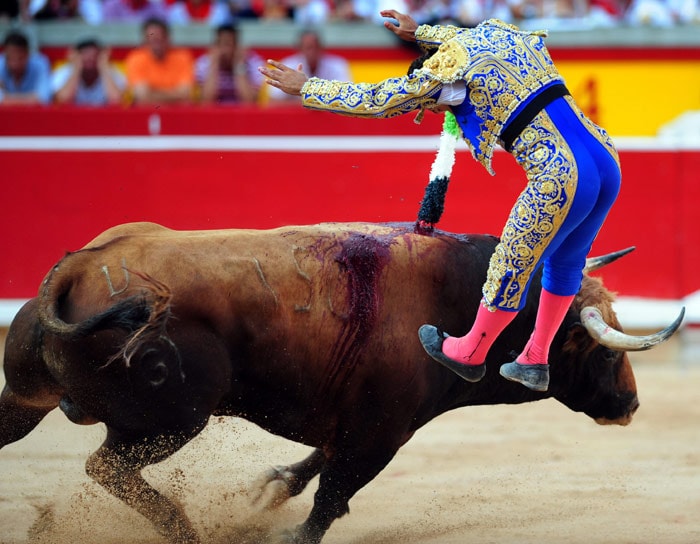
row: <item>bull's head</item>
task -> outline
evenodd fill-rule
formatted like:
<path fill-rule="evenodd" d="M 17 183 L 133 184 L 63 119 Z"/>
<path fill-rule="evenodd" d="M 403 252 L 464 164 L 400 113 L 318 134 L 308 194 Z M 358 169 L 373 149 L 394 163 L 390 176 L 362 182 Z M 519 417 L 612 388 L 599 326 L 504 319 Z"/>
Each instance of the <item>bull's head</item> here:
<path fill-rule="evenodd" d="M 604 288 L 600 280 L 585 275 L 581 289 L 572 306 L 578 316 L 577 320 L 570 322 L 559 365 L 551 369 L 559 375 L 557 382 L 562 384 L 562 388 L 553 392 L 556 398 L 573 410 L 584 412 L 600 424 L 614 424 L 627 425 L 639 406 L 635 380 L 627 352 L 648 350 L 668 339 L 680 326 L 684 313 L 684 308 L 672 324 L 657 333 L 641 336 L 625 334 L 612 307 L 614 296 Z M 588 260 L 586 269 L 587 273 L 601 267 L 634 249 L 630 248 L 619 252 Z"/>

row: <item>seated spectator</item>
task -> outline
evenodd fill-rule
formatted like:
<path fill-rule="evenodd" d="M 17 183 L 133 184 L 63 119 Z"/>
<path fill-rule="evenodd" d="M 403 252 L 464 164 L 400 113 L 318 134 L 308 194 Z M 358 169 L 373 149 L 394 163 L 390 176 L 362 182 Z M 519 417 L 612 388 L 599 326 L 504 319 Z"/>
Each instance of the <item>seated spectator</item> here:
<path fill-rule="evenodd" d="M 28 0 L 0 0 L 0 23 L 5 23 L 9 21 L 15 21 L 28 22 L 30 18 L 29 11 L 29 4 Z"/>
<path fill-rule="evenodd" d="M 608 27 L 618 25 L 622 20 L 627 7 L 627 0 L 589 0 L 587 19 L 597 26 L 606 26 Z"/>
<path fill-rule="evenodd" d="M 235 104 L 240 103 L 255 103 L 264 78 L 256 68 L 263 64 L 263 59 L 253 52 L 247 51 L 238 44 L 238 32 L 235 26 L 229 24 L 217 27 L 215 42 L 208 53 L 197 59 L 195 66 L 196 80 L 201 90 L 201 99 L 203 103 Z"/>
<path fill-rule="evenodd" d="M 100 24 L 102 20 L 102 0 L 18 0 L 22 3 L 26 3 L 29 19 L 58 21 L 63 20 L 81 20 L 89 24 Z"/>
<path fill-rule="evenodd" d="M 55 20 L 66 20 L 83 19 L 79 11 L 79 0 L 47 0 L 43 6 L 33 15 L 33 19 L 38 21 Z"/>
<path fill-rule="evenodd" d="M 61 104 L 69 104 L 98 106 L 121 103 L 126 86 L 126 77 L 109 62 L 109 50 L 101 46 L 96 39 L 87 39 L 80 42 L 69 52 L 68 62 L 54 71 L 52 75 L 51 86 L 55 102 Z"/>
<path fill-rule="evenodd" d="M 384 0 L 344 0 L 344 5 L 340 6 L 338 13 L 342 13 L 343 19 L 348 20 L 359 20 L 376 23 L 380 25 L 384 24 L 385 18 L 381 16 L 380 12 L 385 9 L 389 9 L 388 3 Z M 390 2 L 391 8 L 397 11 L 405 13 L 411 12 L 411 9 L 409 0 L 397 0 Z"/>
<path fill-rule="evenodd" d="M 118 23 L 143 23 L 150 19 L 158 19 L 166 21 L 168 16 L 167 7 L 161 0 L 104 0 L 102 12 L 102 22 L 107 23 L 117 22 Z"/>
<path fill-rule="evenodd" d="M 331 3 L 324 0 L 292 0 L 293 12 L 293 22 L 301 27 L 316 26 L 326 22 L 331 18 L 332 8 Z"/>
<path fill-rule="evenodd" d="M 194 62 L 189 49 L 171 47 L 169 26 L 160 19 L 149 19 L 142 25 L 144 45 L 130 52 L 125 61 L 125 67 L 129 90 L 131 91 L 134 103 L 140 104 L 149 103 L 170 104 L 191 102 L 193 97 L 194 81 Z"/>
<path fill-rule="evenodd" d="M 253 0 L 218 0 L 226 5 L 227 11 L 229 18 L 226 20 L 253 19 L 257 19 L 259 15 L 253 8 Z"/>
<path fill-rule="evenodd" d="M 352 81 L 349 64 L 344 58 L 325 52 L 319 34 L 314 30 L 303 30 L 300 35 L 298 42 L 298 52 L 281 60 L 281 62 L 296 69 L 301 64 L 301 70 L 309 77 L 317 77 L 329 80 Z M 282 104 L 292 104 L 300 100 L 300 96 L 291 96 L 272 86 L 267 86 L 268 94 L 267 103 L 271 105 Z"/>
<path fill-rule="evenodd" d="M 411 15 L 418 24 L 427 24 L 431 25 L 444 24 L 450 24 L 455 22 L 453 12 L 458 11 L 457 3 L 466 3 L 464 2 L 437 0 L 411 0 L 409 4 L 411 11 Z"/>
<path fill-rule="evenodd" d="M 625 21 L 633 25 L 641 26 L 669 27 L 680 24 L 694 24 L 700 22 L 700 3 L 696 0 L 632 0 L 625 14 Z"/>
<path fill-rule="evenodd" d="M 50 86 L 50 63 L 46 56 L 37 52 L 30 52 L 28 39 L 21 31 L 13 30 L 6 35 L 3 44 L 3 53 L 0 57 L 0 104 L 6 105 L 21 104 L 45 104 L 50 102 L 51 95 Z"/>
<path fill-rule="evenodd" d="M 251 8 L 259 19 L 270 20 L 280 20 L 291 19 L 293 13 L 293 9 L 288 0 L 251 0 Z"/>
<path fill-rule="evenodd" d="M 207 24 L 211 26 L 220 26 L 230 19 L 228 7 L 225 3 L 218 0 L 165 0 L 168 7 L 168 22 L 173 25 L 186 25 L 190 23 L 200 23 Z"/>
<path fill-rule="evenodd" d="M 336 0 L 334 3 L 334 8 L 332 14 L 331 19 L 338 21 L 356 22 L 365 20 L 363 19 L 365 18 L 358 13 L 355 7 L 355 0 Z"/>
<path fill-rule="evenodd" d="M 487 6 L 485 1 L 478 0 L 455 0 L 451 5 L 451 16 L 456 26 L 467 28 L 475 27 L 476 25 L 490 17 L 495 17 L 507 22 L 512 22 L 513 17 L 505 0 L 495 0 Z"/>

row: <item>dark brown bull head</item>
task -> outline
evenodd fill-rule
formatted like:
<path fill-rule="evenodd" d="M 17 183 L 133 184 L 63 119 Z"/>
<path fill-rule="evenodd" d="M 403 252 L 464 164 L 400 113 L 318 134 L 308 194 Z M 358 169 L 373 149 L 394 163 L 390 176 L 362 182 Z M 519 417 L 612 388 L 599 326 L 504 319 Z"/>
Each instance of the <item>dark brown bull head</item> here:
<path fill-rule="evenodd" d="M 684 316 L 684 308 L 671 324 L 659 332 L 641 336 L 625 334 L 612 307 L 614 298 L 598 279 L 586 276 L 581 289 L 572 307 L 579 319 L 570 325 L 567 338 L 562 351 L 563 357 L 561 366 L 555 370 L 561 374 L 561 378 L 566 385 L 564 394 L 553 395 L 573 410 L 584 412 L 600 424 L 611 424 L 628 425 L 639 405 L 634 376 L 627 352 L 648 350 L 668 339 L 680 326 Z M 632 251 L 634 246 L 626 249 L 587 260 L 585 272 L 596 270 L 616 260 Z"/>

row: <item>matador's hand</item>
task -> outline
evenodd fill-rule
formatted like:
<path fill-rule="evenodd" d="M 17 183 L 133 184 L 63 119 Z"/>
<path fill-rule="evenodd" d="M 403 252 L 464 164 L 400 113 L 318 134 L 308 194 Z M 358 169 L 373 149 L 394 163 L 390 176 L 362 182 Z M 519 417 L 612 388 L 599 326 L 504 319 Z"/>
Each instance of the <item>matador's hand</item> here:
<path fill-rule="evenodd" d="M 301 94 L 301 90 L 308 78 L 301 70 L 301 63 L 296 70 L 280 62 L 272 60 L 268 60 L 268 66 L 261 66 L 258 69 L 266 78 L 268 84 L 278 88 L 288 94 L 297 96 Z"/>
<path fill-rule="evenodd" d="M 379 13 L 384 17 L 394 18 L 399 23 L 398 27 L 389 21 L 384 21 L 384 26 L 404 41 L 414 42 L 416 41 L 415 32 L 418 26 L 414 19 L 409 15 L 403 14 L 395 10 L 384 10 Z"/>

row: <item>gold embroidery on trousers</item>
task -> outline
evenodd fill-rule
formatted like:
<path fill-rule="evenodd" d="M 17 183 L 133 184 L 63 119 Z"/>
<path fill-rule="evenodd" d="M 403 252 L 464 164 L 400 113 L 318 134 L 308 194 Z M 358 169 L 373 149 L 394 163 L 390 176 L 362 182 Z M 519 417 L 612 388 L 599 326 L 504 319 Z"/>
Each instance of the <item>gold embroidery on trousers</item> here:
<path fill-rule="evenodd" d="M 492 257 L 483 290 L 484 299 L 489 309 L 518 310 L 523 293 L 544 251 L 565 220 L 575 195 L 578 179 L 578 171 L 571 149 L 543 109 L 514 141 L 513 153 L 517 161 L 526 171 L 528 183 L 514 205 Z"/>
<path fill-rule="evenodd" d="M 607 149 L 615 160 L 619 169 L 620 165 L 619 156 L 612 140 L 606 131 L 591 121 L 580 109 L 571 96 L 566 96 L 565 98 L 574 112 L 578 115 L 579 118 L 590 134 L 591 134 Z"/>

